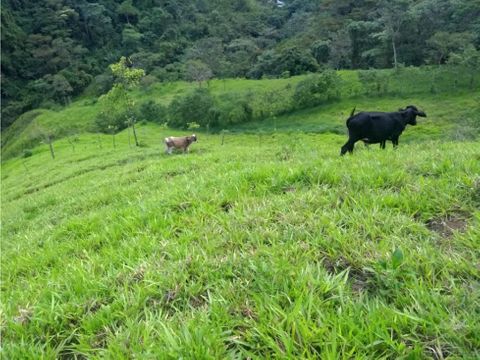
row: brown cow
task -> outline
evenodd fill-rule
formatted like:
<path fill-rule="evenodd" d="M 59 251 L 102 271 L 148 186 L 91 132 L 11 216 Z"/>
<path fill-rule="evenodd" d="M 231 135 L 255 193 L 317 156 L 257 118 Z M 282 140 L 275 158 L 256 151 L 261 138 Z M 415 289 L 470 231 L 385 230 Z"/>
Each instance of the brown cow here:
<path fill-rule="evenodd" d="M 190 144 L 197 141 L 197 138 L 195 134 L 190 135 L 192 136 L 176 137 L 169 137 L 165 138 L 164 142 L 166 146 L 166 150 L 165 148 L 166 153 L 171 154 L 173 149 L 173 148 L 178 149 L 183 149 L 183 152 L 186 153 Z"/>

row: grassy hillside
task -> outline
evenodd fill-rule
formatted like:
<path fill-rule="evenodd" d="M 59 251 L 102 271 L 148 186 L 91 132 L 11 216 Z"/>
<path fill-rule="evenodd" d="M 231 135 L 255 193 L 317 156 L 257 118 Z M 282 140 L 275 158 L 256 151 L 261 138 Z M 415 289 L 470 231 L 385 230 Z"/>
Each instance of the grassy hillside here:
<path fill-rule="evenodd" d="M 478 86 L 480 82 L 480 73 L 473 75 L 475 87 L 470 89 L 471 74 L 462 68 L 444 67 L 431 67 L 415 68 L 411 67 L 398 70 L 352 71 L 338 71 L 341 79 L 338 90 L 338 99 L 318 107 L 295 112 L 291 104 L 296 85 L 307 76 L 298 76 L 285 79 L 246 80 L 242 79 L 211 80 L 207 85 L 212 95 L 221 103 L 223 97 L 230 99 L 239 99 L 248 95 L 253 114 L 254 123 L 237 125 L 235 130 L 257 129 L 297 130 L 319 132 L 339 132 L 344 126 L 344 119 L 354 105 L 360 110 L 371 109 L 391 111 L 412 103 L 423 107 L 445 126 L 451 128 L 454 123 L 463 128 L 472 127 L 471 122 L 476 120 L 480 105 Z M 6 159 L 20 155 L 26 150 L 32 149 L 42 141 L 42 133 L 47 133 L 57 139 L 80 134 L 86 132 L 95 132 L 95 118 L 101 109 L 96 97 L 84 96 L 63 109 L 37 109 L 23 115 L 10 127 L 2 132 L 2 158 Z M 176 96 L 183 96 L 199 85 L 183 82 L 157 83 L 142 87 L 133 93 L 132 97 L 136 104 L 141 104 L 151 100 L 167 107 Z M 167 118 L 146 118 L 140 112 L 138 120 L 165 122 Z"/>
<path fill-rule="evenodd" d="M 480 213 L 480 93 L 462 88 L 446 90 L 450 73 L 436 84 L 441 91 L 431 91 L 425 78 L 415 81 L 415 69 L 406 69 L 408 77 L 393 77 L 385 94 L 366 94 L 356 72 L 344 72 L 340 100 L 307 109 L 276 115 L 233 127 L 221 136 L 201 132 L 189 155 L 165 155 L 162 140 L 166 135 L 185 134 L 142 121 L 137 128 L 142 147 L 130 147 L 128 130 L 115 136 L 91 133 L 93 120 L 99 108 L 95 99 L 83 98 L 61 110 L 39 110 L 25 114 L 2 135 L 1 200 L 1 259 L 2 301 L 0 326 L 3 358 L 243 358 L 480 358 L 480 272 L 479 265 Z M 388 111 L 414 103 L 429 115 L 403 133 L 399 149 L 357 146 L 353 156 L 339 157 L 340 147 L 346 141 L 345 120 L 351 109 Z M 301 77 L 256 81 L 240 80 L 212 81 L 209 86 L 213 95 L 251 93 L 265 97 L 281 93 L 291 94 Z M 154 100 L 165 105 L 194 86 L 186 83 L 155 84 L 133 94 L 136 101 Z M 56 159 L 52 161 L 47 144 L 38 145 L 38 127 L 54 130 Z M 14 157 L 26 149 L 32 149 L 29 157 Z"/>
<path fill-rule="evenodd" d="M 307 133 L 227 134 L 222 147 L 220 135 L 201 135 L 189 155 L 164 156 L 160 140 L 168 131 L 152 125 L 139 127 L 143 148 L 129 148 L 126 131 L 117 136 L 115 150 L 110 135 L 81 134 L 73 146 L 65 140 L 56 143 L 57 160 L 51 161 L 46 145 L 36 148 L 32 157 L 7 160 L 2 167 L 2 353 L 5 358 L 73 357 L 144 358 L 349 358 L 354 357 L 473 358 L 480 356 L 479 275 L 480 201 L 480 147 L 478 142 L 426 141 L 423 134 L 443 131 L 431 118 L 415 128 L 408 128 L 398 150 L 358 147 L 354 156 L 338 157 L 345 135 Z M 449 104 L 446 98 L 440 113 L 447 117 Z M 434 103 L 433 97 L 420 105 Z"/>

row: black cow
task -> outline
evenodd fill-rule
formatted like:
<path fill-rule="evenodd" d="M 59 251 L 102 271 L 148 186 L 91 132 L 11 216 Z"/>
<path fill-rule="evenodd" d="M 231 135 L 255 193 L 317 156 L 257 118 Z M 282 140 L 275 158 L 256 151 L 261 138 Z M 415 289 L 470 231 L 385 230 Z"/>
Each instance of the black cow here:
<path fill-rule="evenodd" d="M 392 141 L 394 147 L 398 146 L 398 141 L 399 137 L 405 128 L 407 124 L 416 125 L 416 116 L 426 117 L 425 112 L 418 110 L 414 105 L 409 105 L 404 109 L 400 109 L 396 112 L 360 112 L 354 116 L 355 107 L 346 122 L 349 134 L 349 140 L 341 147 L 341 155 L 343 155 L 348 151 L 352 154 L 355 142 L 362 140 L 367 144 L 380 143 L 381 148 L 385 148 L 385 142 L 388 140 Z"/>

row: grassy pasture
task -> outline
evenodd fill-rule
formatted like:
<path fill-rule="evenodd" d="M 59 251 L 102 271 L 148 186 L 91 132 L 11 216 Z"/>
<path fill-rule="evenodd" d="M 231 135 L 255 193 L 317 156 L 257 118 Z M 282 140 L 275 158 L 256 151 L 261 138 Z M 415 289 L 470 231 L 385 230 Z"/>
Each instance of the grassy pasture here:
<path fill-rule="evenodd" d="M 445 67 L 434 67 L 412 68 L 403 68 L 396 72 L 392 70 L 379 70 L 375 72 L 382 80 L 382 92 L 377 92 L 374 80 L 362 83 L 359 76 L 370 71 L 338 71 L 341 81 L 338 91 L 339 101 L 326 104 L 321 107 L 292 112 L 291 99 L 298 82 L 304 80 L 306 75 L 282 79 L 267 79 L 259 80 L 238 79 L 212 80 L 202 86 L 207 86 L 213 96 L 235 98 L 249 97 L 254 119 L 262 119 L 250 124 L 241 124 L 237 128 L 259 130 L 275 129 L 278 116 L 269 119 L 270 114 L 286 114 L 281 116 L 285 120 L 281 126 L 285 131 L 297 130 L 319 132 L 333 131 L 339 133 L 344 125 L 344 119 L 352 107 L 390 111 L 413 102 L 418 106 L 425 106 L 430 112 L 445 113 L 445 120 L 463 122 L 474 116 L 480 108 L 478 85 L 480 81 L 480 72 L 473 74 L 461 68 Z M 26 150 L 34 148 L 41 142 L 40 128 L 57 139 L 94 131 L 95 118 L 101 109 L 96 97 L 83 96 L 66 107 L 57 109 L 37 109 L 23 115 L 9 128 L 2 132 L 2 159 L 20 155 Z M 168 107 L 173 98 L 184 95 L 199 85 L 182 81 L 172 83 L 155 83 L 132 92 L 132 99 L 138 104 L 151 100 Z M 168 119 L 137 119 L 164 122 Z M 440 102 L 449 103 L 449 107 L 436 105 Z M 318 114 L 323 114 L 319 123 Z M 332 115 L 328 120 L 324 114 Z M 470 81 L 474 80 L 472 89 Z"/>
<path fill-rule="evenodd" d="M 161 138 L 182 133 L 143 123 L 137 127 L 141 148 L 129 147 L 128 130 L 113 136 L 88 132 L 99 105 L 86 97 L 59 111 L 41 110 L 25 114 L 1 139 L 9 143 L 2 149 L 1 184 L 1 286 L 0 330 L 2 339 L 1 356 L 6 359 L 73 358 L 185 358 L 189 359 L 236 358 L 345 358 L 480 358 L 480 190 L 479 91 L 429 91 L 428 72 L 402 68 L 409 75 L 389 84 L 389 96 L 363 96 L 356 72 L 343 72 L 343 100 L 230 128 L 223 136 L 201 132 L 189 155 L 165 156 Z M 390 111 L 413 103 L 429 114 L 402 134 L 399 149 L 357 146 L 353 156 L 338 157 L 341 145 L 346 141 L 345 120 L 351 109 Z M 211 81 L 210 90 L 217 95 L 227 92 L 273 94 L 277 91 L 291 91 L 302 76 L 288 79 Z M 135 100 L 150 99 L 167 104 L 194 85 L 183 83 L 153 85 L 134 94 Z M 57 158 L 52 161 L 47 144 L 34 147 L 35 123 L 55 128 L 60 139 L 53 142 Z M 33 147 L 31 157 L 12 157 L 27 147 Z M 440 90 L 447 82 L 449 74 L 435 83 Z"/>
<path fill-rule="evenodd" d="M 150 124 L 139 129 L 144 148 L 129 148 L 126 131 L 117 136 L 117 149 L 113 149 L 111 135 L 81 134 L 74 148 L 65 139 L 56 143 L 57 160 L 51 161 L 46 145 L 36 148 L 32 157 L 7 160 L 2 166 L 2 353 L 5 358 L 73 357 L 142 358 L 364 358 L 431 357 L 474 358 L 480 355 L 479 319 L 480 153 L 479 142 L 428 141 L 414 133 L 422 126 L 406 130 L 411 140 L 395 151 L 389 145 L 386 151 L 357 145 L 355 156 L 338 157 L 345 135 L 308 133 L 228 134 L 222 147 L 220 135 L 201 135 L 189 155 L 164 156 L 160 140 L 167 132 Z M 423 125 L 434 130 L 435 122 Z"/>

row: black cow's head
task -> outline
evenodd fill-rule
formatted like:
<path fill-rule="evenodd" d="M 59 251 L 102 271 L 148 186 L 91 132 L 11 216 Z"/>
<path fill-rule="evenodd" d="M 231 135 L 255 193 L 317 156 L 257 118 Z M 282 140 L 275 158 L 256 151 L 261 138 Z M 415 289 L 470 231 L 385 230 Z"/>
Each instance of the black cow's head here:
<path fill-rule="evenodd" d="M 400 109 L 400 111 L 406 112 L 408 116 L 408 118 L 407 123 L 411 125 L 417 125 L 416 116 L 425 117 L 427 116 L 426 113 L 420 110 L 416 107 L 412 105 L 408 105 L 405 109 Z"/>

